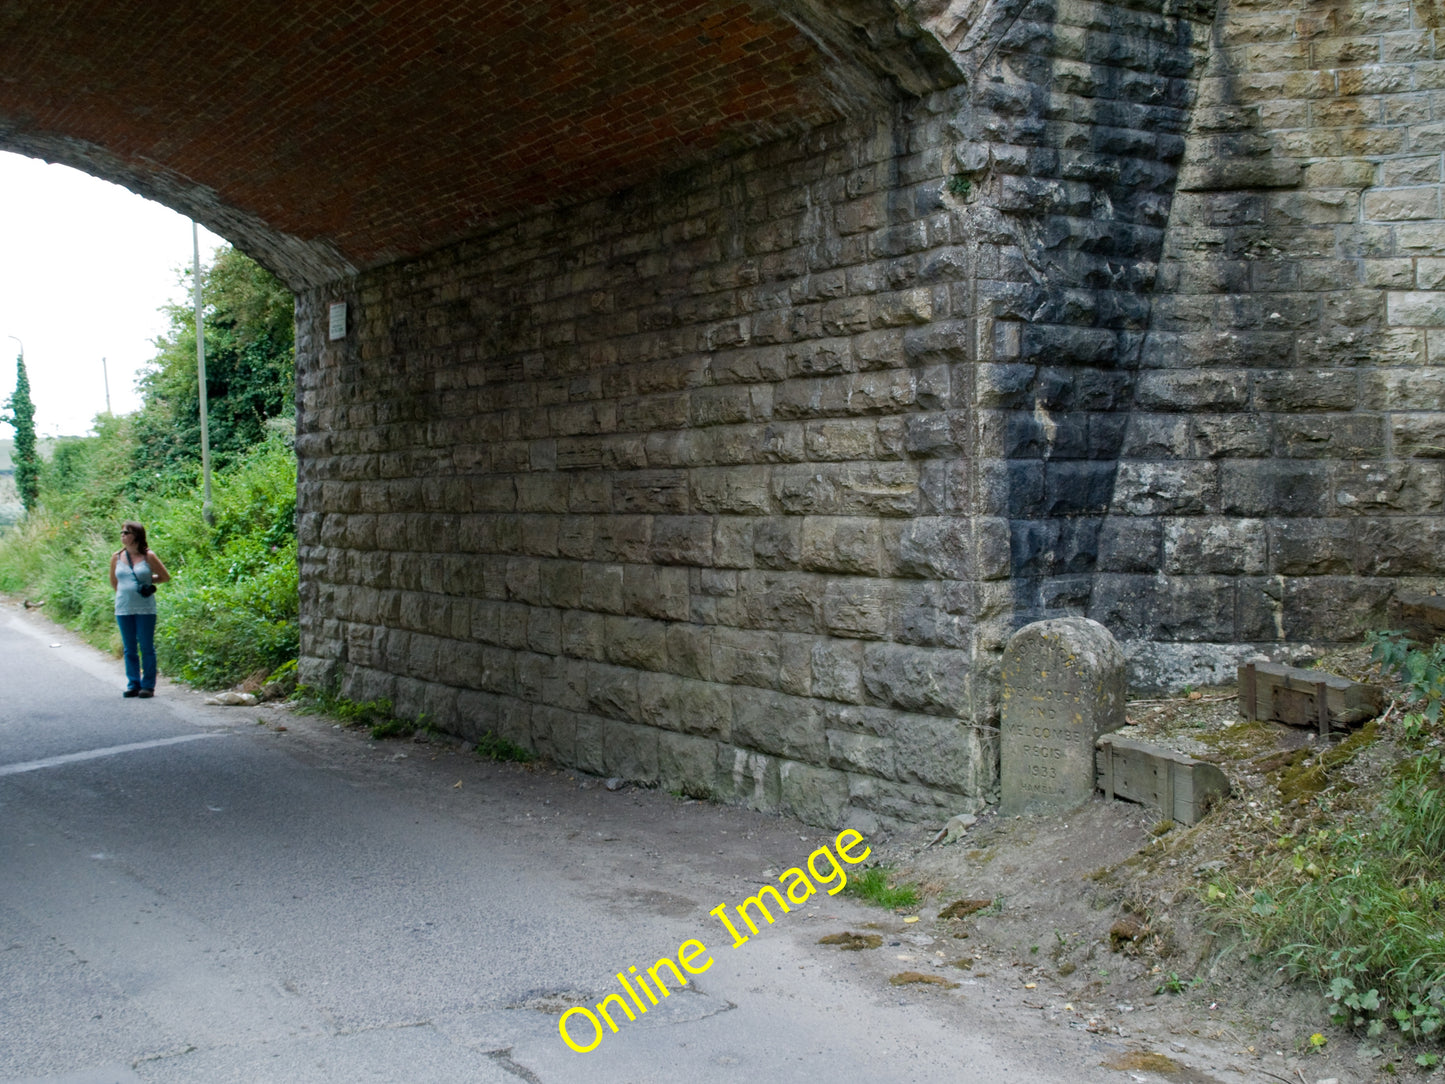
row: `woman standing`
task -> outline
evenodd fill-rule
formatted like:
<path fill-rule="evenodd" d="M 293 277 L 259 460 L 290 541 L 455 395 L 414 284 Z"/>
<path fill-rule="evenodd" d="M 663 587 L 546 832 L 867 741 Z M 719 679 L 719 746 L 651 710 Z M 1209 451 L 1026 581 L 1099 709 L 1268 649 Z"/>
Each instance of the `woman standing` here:
<path fill-rule="evenodd" d="M 156 683 L 156 665 L 154 638 L 157 610 L 155 596 L 156 585 L 166 583 L 170 577 L 159 557 L 148 549 L 145 529 L 141 524 L 127 521 L 121 531 L 122 549 L 113 555 L 110 562 L 110 582 L 116 592 L 115 612 L 123 643 L 124 660 L 128 685 L 122 696 L 148 698 L 153 696 Z"/>

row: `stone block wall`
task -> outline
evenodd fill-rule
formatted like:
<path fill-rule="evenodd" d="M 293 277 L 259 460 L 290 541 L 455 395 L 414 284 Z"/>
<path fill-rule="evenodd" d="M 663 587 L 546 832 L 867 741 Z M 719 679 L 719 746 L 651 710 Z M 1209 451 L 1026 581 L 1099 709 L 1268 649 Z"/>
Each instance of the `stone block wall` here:
<path fill-rule="evenodd" d="M 972 465 L 953 408 L 967 406 L 968 303 L 954 279 L 966 260 L 943 196 L 944 97 L 888 117 L 835 126 L 614 198 L 528 219 L 507 230 L 300 301 L 300 428 L 304 651 L 311 680 L 338 678 L 353 698 L 383 697 L 471 738 L 488 731 L 585 770 L 792 812 L 814 822 L 871 822 L 982 807 L 996 786 L 994 735 L 976 724 L 973 623 L 981 585 L 1007 577 L 1007 535 L 1001 521 L 970 518 Z M 325 340 L 328 302 L 345 297 L 355 324 L 344 342 Z"/>
<path fill-rule="evenodd" d="M 1351 642 L 1388 623 L 1387 602 L 1397 589 L 1437 590 L 1445 576 L 1445 262 L 1445 227 L 1440 204 L 1445 124 L 1445 10 L 1436 1 L 1229 0 L 1216 24 L 1167 235 L 1148 339 L 1143 348 L 1089 614 L 1130 639 L 1136 680 L 1162 683 L 1226 678 L 1242 654 L 1282 643 Z"/>
<path fill-rule="evenodd" d="M 1438 573 L 1441 478 L 1439 393 L 1431 379 L 1432 257 L 1398 254 L 1439 224 L 1365 219 L 1429 200 L 1364 191 L 1365 161 L 1382 190 L 1429 189 L 1423 152 L 1347 151 L 1306 94 L 1315 38 L 1304 3 L 1270 0 L 1248 10 L 1169 0 L 939 0 L 914 7 L 959 64 L 964 84 L 600 200 L 537 213 L 478 239 L 301 295 L 298 308 L 304 675 L 475 738 L 489 729 L 571 766 L 862 828 L 977 809 L 997 796 L 997 663 L 1008 634 L 1037 617 L 1085 613 L 1107 623 L 1131 650 L 1136 684 L 1198 681 L 1247 650 L 1354 631 L 1396 584 Z M 1427 144 L 1430 123 L 1393 102 L 1420 93 L 1379 90 L 1378 127 Z M 1301 65 L 1285 82 L 1240 74 L 1289 56 Z M 327 340 L 327 305 L 349 303 L 348 337 Z M 1259 94 L 1306 102 L 1303 130 Z M 1267 40 L 1283 26 L 1312 42 L 1303 54 Z M 1322 130 L 1335 141 L 1306 152 L 1291 140 Z"/>

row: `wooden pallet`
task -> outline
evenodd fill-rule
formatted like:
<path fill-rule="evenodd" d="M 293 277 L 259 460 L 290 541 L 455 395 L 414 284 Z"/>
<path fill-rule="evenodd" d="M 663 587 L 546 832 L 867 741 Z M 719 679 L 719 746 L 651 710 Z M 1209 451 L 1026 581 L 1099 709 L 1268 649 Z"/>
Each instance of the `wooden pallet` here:
<path fill-rule="evenodd" d="M 1332 728 L 1343 729 L 1377 716 L 1383 708 L 1383 690 L 1378 686 L 1352 681 L 1341 676 L 1270 663 L 1251 663 L 1238 667 L 1239 711 L 1246 719 L 1276 721 L 1290 725 L 1316 727 L 1322 739 L 1327 739 Z"/>
<path fill-rule="evenodd" d="M 1110 800 L 1122 798 L 1160 809 L 1166 817 L 1180 824 L 1191 825 L 1199 821 L 1214 801 L 1228 795 L 1231 787 L 1220 768 L 1152 743 L 1109 732 L 1097 741 L 1096 773 L 1098 786 Z"/>

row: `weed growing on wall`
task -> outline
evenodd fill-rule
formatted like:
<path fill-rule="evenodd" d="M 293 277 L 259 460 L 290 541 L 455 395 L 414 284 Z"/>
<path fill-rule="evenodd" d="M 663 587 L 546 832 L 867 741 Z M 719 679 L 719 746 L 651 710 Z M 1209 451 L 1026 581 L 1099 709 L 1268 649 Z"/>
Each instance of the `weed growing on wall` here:
<path fill-rule="evenodd" d="M 432 734 L 436 732 L 424 715 L 413 721 L 395 715 L 392 700 L 384 698 L 365 701 L 352 700 L 335 691 L 300 685 L 294 701 L 299 712 L 303 714 L 321 714 L 340 720 L 346 727 L 362 727 L 367 729 L 371 738 L 378 740 L 409 738 L 419 734 Z"/>
<path fill-rule="evenodd" d="M 536 755 L 529 750 L 514 743 L 488 730 L 475 745 L 475 750 L 478 755 L 491 760 L 501 762 L 529 763 L 536 759 Z"/>

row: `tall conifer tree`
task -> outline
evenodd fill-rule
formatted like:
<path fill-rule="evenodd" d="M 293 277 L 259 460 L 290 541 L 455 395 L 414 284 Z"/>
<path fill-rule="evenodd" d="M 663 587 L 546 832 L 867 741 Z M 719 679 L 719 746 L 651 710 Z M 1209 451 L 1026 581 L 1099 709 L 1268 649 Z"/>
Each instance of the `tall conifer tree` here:
<path fill-rule="evenodd" d="M 16 430 L 13 459 L 16 486 L 26 513 L 32 511 L 38 501 L 40 465 L 34 423 L 34 407 L 22 352 L 17 358 L 17 378 L 15 390 L 6 403 L 7 412 L 0 420 L 11 425 Z"/>

